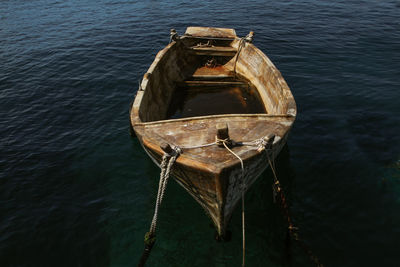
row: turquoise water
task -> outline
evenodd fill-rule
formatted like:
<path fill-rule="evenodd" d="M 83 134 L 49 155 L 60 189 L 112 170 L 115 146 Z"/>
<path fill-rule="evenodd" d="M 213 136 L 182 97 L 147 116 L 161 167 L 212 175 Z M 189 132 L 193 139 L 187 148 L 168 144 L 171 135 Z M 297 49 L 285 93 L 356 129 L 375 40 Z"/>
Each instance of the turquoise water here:
<path fill-rule="evenodd" d="M 275 1 L 267 3 L 258 0 L 245 2 L 207 1 L 188 3 L 181 1 L 37 1 L 0 1 L 0 266 L 135 266 L 143 250 L 143 236 L 150 224 L 156 194 L 159 171 L 143 151 L 137 141 L 129 137 L 128 108 L 137 88 L 138 81 L 148 68 L 157 52 L 168 43 L 170 27 L 182 34 L 187 26 L 233 27 L 241 37 L 252 30 L 256 33 L 254 43 L 272 59 L 288 82 L 296 99 L 299 114 L 285 150 L 278 160 L 279 177 L 283 180 L 290 202 L 294 220 L 303 239 L 326 266 L 399 266 L 398 252 L 400 236 L 400 90 L 400 5 L 398 1 Z M 240 209 L 236 211 L 231 222 L 232 240 L 222 244 L 213 240 L 214 230 L 204 212 L 190 196 L 173 181 L 168 186 L 159 219 L 158 239 L 147 266 L 239 266 L 241 262 L 241 232 Z M 304 252 L 295 244 L 285 249 L 285 221 L 278 207 L 272 202 L 271 173 L 266 171 L 246 197 L 247 266 L 312 266 Z"/>

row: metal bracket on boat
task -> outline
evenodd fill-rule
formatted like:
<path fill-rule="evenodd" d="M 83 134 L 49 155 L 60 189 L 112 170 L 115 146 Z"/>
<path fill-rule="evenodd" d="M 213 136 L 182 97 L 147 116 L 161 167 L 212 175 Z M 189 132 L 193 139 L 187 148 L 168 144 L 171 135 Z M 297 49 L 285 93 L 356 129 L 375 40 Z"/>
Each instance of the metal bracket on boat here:
<path fill-rule="evenodd" d="M 171 29 L 170 32 L 170 41 L 169 43 L 173 42 L 171 41 L 176 41 L 180 39 L 180 38 L 176 30 L 175 29 Z"/>

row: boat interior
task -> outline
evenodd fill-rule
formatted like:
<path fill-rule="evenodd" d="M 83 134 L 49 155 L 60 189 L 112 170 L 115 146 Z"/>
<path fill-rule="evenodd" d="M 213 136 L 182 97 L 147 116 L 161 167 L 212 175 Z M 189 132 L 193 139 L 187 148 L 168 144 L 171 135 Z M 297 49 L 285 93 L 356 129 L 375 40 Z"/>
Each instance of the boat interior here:
<path fill-rule="evenodd" d="M 197 27 L 189 27 L 185 34 L 158 53 L 155 60 L 144 77 L 139 91 L 143 92 L 138 112 L 141 122 L 149 122 L 182 118 L 226 114 L 286 114 L 291 108 L 289 98 L 292 98 L 290 91 L 279 72 L 268 58 L 254 46 L 237 37 L 234 29 L 222 29 Z M 211 32 L 214 36 L 209 36 Z"/>

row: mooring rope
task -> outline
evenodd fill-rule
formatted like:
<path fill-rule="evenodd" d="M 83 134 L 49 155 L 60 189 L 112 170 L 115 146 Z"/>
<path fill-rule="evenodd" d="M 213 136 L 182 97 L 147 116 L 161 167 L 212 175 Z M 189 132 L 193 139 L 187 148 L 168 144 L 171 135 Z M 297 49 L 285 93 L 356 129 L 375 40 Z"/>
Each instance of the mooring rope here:
<path fill-rule="evenodd" d="M 187 149 L 193 149 L 206 147 L 211 146 L 216 144 L 215 140 L 214 142 L 209 143 L 200 145 L 192 146 L 183 146 L 180 148 L 184 150 Z"/>
<path fill-rule="evenodd" d="M 242 170 L 241 176 L 242 184 L 242 235 L 242 267 L 246 266 L 245 265 L 246 255 L 246 231 L 245 222 L 244 201 L 244 197 L 246 189 L 246 184 L 244 178 L 244 167 L 243 160 L 234 152 L 227 146 L 229 139 L 219 139 L 216 135 L 215 139 L 215 143 L 218 144 L 222 143 L 227 150 L 233 155 L 237 158 L 238 158 L 240 162 L 240 166 Z"/>
<path fill-rule="evenodd" d="M 234 71 L 233 71 L 236 77 L 236 67 L 239 56 L 242 49 L 245 43 L 246 42 L 247 42 L 251 43 L 253 39 L 254 34 L 255 33 L 251 32 L 249 34 L 244 37 L 240 38 L 239 44 L 238 47 L 238 51 L 236 55 L 236 57 L 234 63 Z"/>
<path fill-rule="evenodd" d="M 319 267 L 323 267 L 323 265 L 320 261 L 318 257 L 314 255 L 310 248 L 300 239 L 297 232 L 298 228 L 294 226 L 293 222 L 290 215 L 289 209 L 284 192 L 278 179 L 276 171 L 275 162 L 273 155 L 272 156 L 272 161 L 269 154 L 270 150 L 272 153 L 272 145 L 276 135 L 271 135 L 251 141 L 237 142 L 236 145 L 251 146 L 255 147 L 258 152 L 265 150 L 267 156 L 268 164 L 270 165 L 274 180 L 273 187 L 274 199 L 279 195 L 282 208 L 288 223 L 288 232 L 291 237 L 300 244 L 302 248 L 309 257 L 311 261 L 315 263 L 315 265 Z M 228 143 L 234 141 L 227 139 L 220 139 L 216 137 L 214 142 L 203 145 L 199 145 L 190 147 L 182 147 L 185 149 L 205 147 L 213 145 L 222 145 L 234 156 L 239 159 L 241 166 L 243 183 L 242 194 L 242 238 L 243 242 L 242 247 L 243 251 L 242 266 L 245 267 L 245 214 L 244 197 L 245 193 L 244 174 L 244 164 L 242 158 L 234 152 L 229 148 Z"/>
<path fill-rule="evenodd" d="M 168 154 L 165 153 L 162 158 L 162 160 L 160 166 L 161 170 L 157 195 L 155 207 L 155 209 L 149 232 L 149 234 L 154 234 L 156 230 L 156 227 L 158 215 L 158 211 L 160 206 L 161 200 L 161 193 L 163 192 L 163 188 L 165 191 L 166 181 L 165 176 L 166 168 L 168 164 L 169 160 L 168 159 Z"/>
<path fill-rule="evenodd" d="M 245 252 L 246 248 L 245 243 L 246 245 L 245 230 L 245 195 L 246 187 L 245 180 L 244 165 L 243 161 L 240 156 L 233 151 L 229 148 L 228 144 L 234 141 L 227 139 L 219 139 L 216 135 L 215 142 L 200 145 L 192 146 L 182 146 L 181 149 L 190 149 L 201 148 L 210 146 L 215 145 L 222 145 L 234 156 L 239 159 L 241 166 L 241 179 L 243 180 L 241 193 L 242 205 L 242 267 L 246 266 L 245 265 Z M 259 139 L 248 142 L 239 142 L 235 143 L 236 145 L 255 146 L 260 153 L 268 144 L 272 137 L 264 137 Z"/>
<path fill-rule="evenodd" d="M 239 159 L 241 166 L 241 174 L 242 186 L 241 190 L 242 208 L 242 267 L 246 266 L 245 265 L 245 201 L 244 203 L 245 197 L 245 192 L 246 188 L 245 181 L 244 164 L 243 161 L 240 156 L 230 149 L 228 145 L 231 140 L 228 139 L 230 138 L 222 139 L 221 139 L 216 136 L 215 138 L 215 142 L 210 143 L 202 145 L 181 147 L 183 148 L 181 149 L 192 149 L 206 147 L 214 145 L 221 145 L 221 144 L 233 155 L 237 158 Z"/>
<path fill-rule="evenodd" d="M 178 156 L 186 149 L 193 149 L 206 147 L 214 145 L 221 145 L 237 158 L 239 159 L 241 167 L 242 191 L 241 190 L 242 206 L 242 267 L 246 266 L 245 265 L 245 201 L 244 203 L 246 187 L 245 180 L 244 163 L 242 158 L 231 149 L 230 150 L 229 145 L 252 146 L 259 152 L 266 151 L 267 159 L 272 171 L 274 180 L 273 187 L 274 197 L 279 195 L 284 213 L 288 223 L 288 232 L 292 238 L 298 242 L 313 262 L 319 267 L 323 267 L 319 260 L 312 252 L 305 243 L 301 241 L 296 231 L 297 229 L 294 225 L 290 216 L 289 210 L 284 193 L 282 189 L 276 173 L 274 157 L 273 156 L 271 161 L 269 153 L 275 138 L 275 135 L 270 135 L 251 141 L 235 142 L 229 139 L 220 139 L 216 136 L 214 142 L 200 145 L 190 146 L 172 146 L 172 151 L 170 154 L 166 153 L 164 154 L 160 165 L 161 171 L 156 203 L 153 217 L 149 232 L 146 233 L 145 238 L 145 248 L 139 263 L 137 267 L 143 267 L 145 264 L 155 242 L 155 236 L 158 214 L 161 203 L 164 197 L 166 188 L 172 167 Z"/>
<path fill-rule="evenodd" d="M 215 143 L 217 144 L 221 144 L 222 143 L 225 148 L 232 154 L 237 158 L 239 159 L 241 166 L 241 174 L 242 186 L 241 190 L 242 214 L 242 267 L 246 266 L 245 265 L 245 204 L 244 206 L 245 192 L 246 188 L 245 181 L 244 164 L 242 159 L 228 147 L 228 145 L 229 139 L 219 139 L 216 135 L 216 139 Z"/>
<path fill-rule="evenodd" d="M 239 42 L 238 49 L 234 63 L 234 69 L 233 73 L 235 74 L 236 77 L 236 67 L 239 56 L 243 46 L 244 46 L 245 41 L 245 37 L 242 37 Z"/>
<path fill-rule="evenodd" d="M 150 254 L 152 248 L 156 240 L 156 234 L 155 236 L 156 231 L 158 214 L 161 203 L 164 197 L 166 188 L 169 178 L 171 169 L 178 156 L 182 153 L 181 149 L 179 147 L 175 146 L 170 154 L 164 152 L 160 166 L 161 170 L 158 190 L 154 213 L 149 232 L 146 233 L 144 238 L 145 246 L 144 251 L 141 257 L 139 262 L 138 267 L 143 267 L 145 264 Z"/>
<path fill-rule="evenodd" d="M 215 144 L 223 144 L 224 147 L 232 154 L 237 158 L 239 159 L 241 166 L 242 171 L 244 172 L 244 167 L 243 160 L 235 153 L 229 148 L 227 144 L 228 144 L 229 139 L 219 139 L 217 136 L 216 139 Z"/>
<path fill-rule="evenodd" d="M 310 248 L 300 239 L 297 232 L 298 228 L 294 226 L 293 222 L 291 218 L 289 209 L 284 192 L 281 187 L 281 185 L 278 179 L 276 171 L 274 158 L 272 155 L 272 161 L 267 150 L 266 151 L 268 162 L 271 168 L 273 175 L 274 182 L 273 187 L 274 203 L 276 196 L 280 197 L 281 206 L 287 220 L 288 224 L 288 232 L 290 236 L 293 239 L 298 242 L 304 251 L 309 257 L 314 264 L 319 267 L 323 267 L 323 265 L 320 261 L 318 257 L 314 255 Z"/>

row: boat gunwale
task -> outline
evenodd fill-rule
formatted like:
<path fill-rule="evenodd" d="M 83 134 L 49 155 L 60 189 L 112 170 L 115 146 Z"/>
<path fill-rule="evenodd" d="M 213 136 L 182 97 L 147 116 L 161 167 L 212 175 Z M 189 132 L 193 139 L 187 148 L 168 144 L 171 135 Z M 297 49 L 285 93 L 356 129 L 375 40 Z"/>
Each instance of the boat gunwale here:
<path fill-rule="evenodd" d="M 252 46 L 259 56 L 260 56 L 264 59 L 266 64 L 270 66 L 272 71 L 276 77 L 284 92 L 286 97 L 286 105 L 287 107 L 286 114 L 265 114 L 261 113 L 255 114 L 218 114 L 203 116 L 188 117 L 176 119 L 162 120 L 143 122 L 139 115 L 140 106 L 143 98 L 143 94 L 146 90 L 147 85 L 149 78 L 153 71 L 159 63 L 161 59 L 177 42 L 174 40 L 157 53 L 154 60 L 145 74 L 140 84 L 140 87 L 136 94 L 134 101 L 131 107 L 130 116 L 132 126 L 141 126 L 164 123 L 179 121 L 196 120 L 200 119 L 229 117 L 240 116 L 245 116 L 252 117 L 256 116 L 265 117 L 291 117 L 295 118 L 297 114 L 297 106 L 292 93 L 281 73 L 267 55 L 254 45 L 250 43 L 245 44 Z M 236 36 L 235 40 L 240 40 L 240 38 Z M 264 108 L 266 104 L 262 101 Z M 261 90 L 256 87 L 257 91 Z"/>
<path fill-rule="evenodd" d="M 186 167 L 198 170 L 204 172 L 211 173 L 215 175 L 219 175 L 226 170 L 240 166 L 240 160 L 235 157 L 220 163 L 217 166 L 215 163 L 211 164 L 199 160 L 187 155 L 187 153 L 183 152 L 179 156 L 176 160 L 176 162 Z M 148 149 L 154 153 L 158 154 L 159 158 L 165 153 L 159 145 L 162 141 L 166 141 L 163 137 L 159 136 L 152 135 L 150 136 L 142 136 L 141 139 L 142 146 L 146 149 Z M 243 162 L 250 160 L 264 153 L 263 151 L 259 151 L 252 149 L 250 149 L 244 153 L 247 155 L 242 157 Z M 289 131 L 287 130 L 280 138 L 276 138 L 273 143 L 275 148 L 279 143 L 286 141 Z M 147 151 L 148 155 L 155 160 L 153 156 L 149 154 L 149 151 Z M 292 126 L 288 126 L 289 130 Z"/>
<path fill-rule="evenodd" d="M 271 68 L 271 71 L 276 78 L 278 82 L 281 86 L 281 88 L 285 95 L 285 100 L 287 109 L 286 110 L 286 114 L 288 114 L 294 117 L 296 117 L 297 113 L 297 106 L 293 95 L 288 85 L 281 72 L 272 61 L 263 51 L 253 44 L 252 43 L 248 43 L 246 42 L 245 46 L 250 46 L 258 55 L 259 56 L 264 59 L 265 63 Z M 256 86 L 255 87 L 259 93 L 261 89 Z M 265 101 L 262 101 L 264 105 L 265 105 Z"/>
<path fill-rule="evenodd" d="M 241 163 L 235 156 L 228 160 L 217 165 L 213 164 L 209 164 L 203 161 L 200 164 L 198 159 L 195 159 L 191 156 L 187 156 L 186 153 L 182 153 L 177 159 L 177 162 L 183 165 L 207 172 L 211 172 L 215 174 L 220 174 L 224 169 L 233 167 Z M 194 117 L 194 119 L 201 120 L 208 119 L 217 121 L 222 118 L 242 118 L 246 116 L 256 120 L 261 118 L 268 122 L 268 118 L 287 118 L 288 124 L 281 125 L 285 128 L 282 135 L 280 135 L 275 139 L 273 144 L 275 145 L 285 139 L 289 132 L 293 124 L 295 117 L 288 115 L 253 114 L 228 114 L 228 116 L 222 115 L 214 115 L 210 116 Z M 164 152 L 159 145 L 164 142 L 169 143 L 164 137 L 156 133 L 148 134 L 150 133 L 145 134 L 139 133 L 140 139 L 143 146 L 147 147 L 161 157 Z M 141 132 L 148 127 L 153 128 L 165 124 L 170 123 L 187 121 L 188 122 L 193 122 L 193 118 L 184 118 L 182 119 L 169 120 L 161 121 L 157 121 L 145 123 L 141 123 L 133 126 Z M 243 158 L 245 161 L 261 153 L 254 150 L 250 149 Z M 173 142 L 170 144 L 180 146 L 180 145 Z M 263 116 L 257 116 L 259 115 L 265 115 Z"/>
<path fill-rule="evenodd" d="M 239 114 L 220 114 L 201 116 L 190 117 L 180 118 L 175 119 L 161 120 L 146 122 L 141 122 L 133 123 L 132 126 L 144 126 L 151 125 L 164 124 L 176 122 L 181 122 L 198 120 L 211 119 L 225 118 L 236 117 L 251 117 L 272 118 L 293 118 L 293 119 L 297 116 L 290 114 L 265 114 L 261 113 L 253 114 L 243 114 L 237 113 Z"/>

